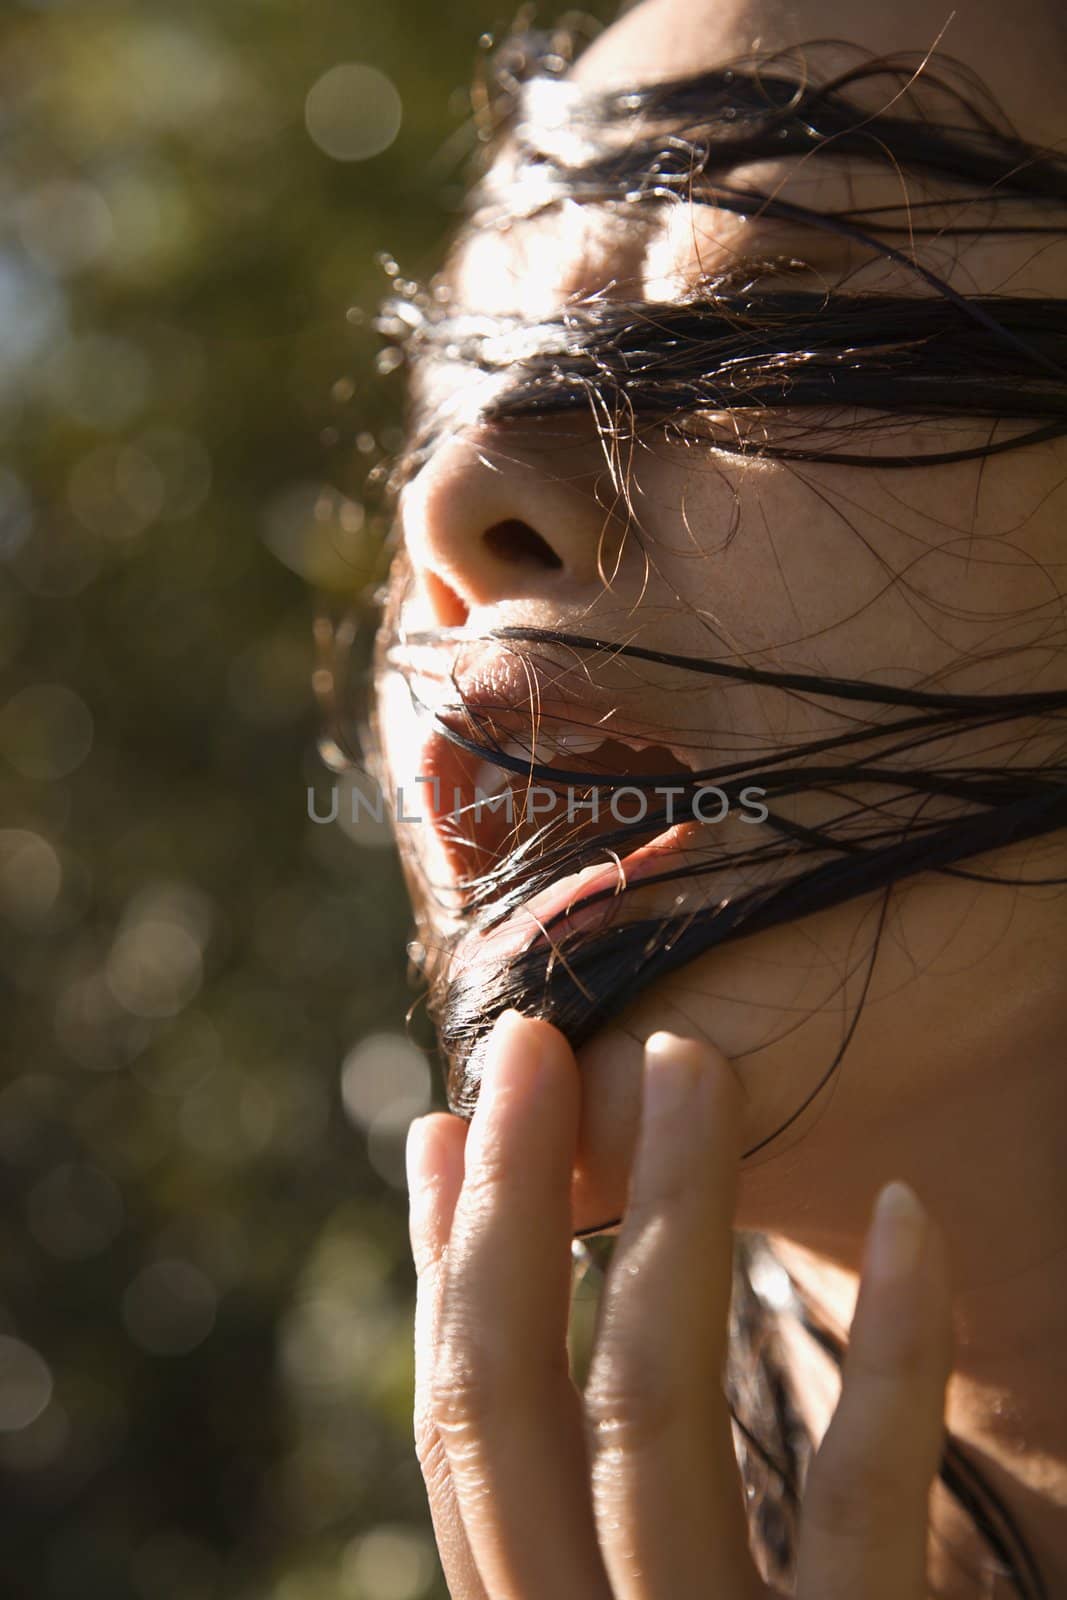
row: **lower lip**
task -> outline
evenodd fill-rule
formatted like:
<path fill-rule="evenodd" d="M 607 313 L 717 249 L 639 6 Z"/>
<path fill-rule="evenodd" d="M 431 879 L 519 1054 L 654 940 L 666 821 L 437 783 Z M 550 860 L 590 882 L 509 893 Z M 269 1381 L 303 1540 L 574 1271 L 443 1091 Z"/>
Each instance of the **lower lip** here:
<path fill-rule="evenodd" d="M 704 829 L 700 822 L 687 822 L 674 825 L 618 861 L 596 863 L 566 876 L 539 892 L 498 926 L 484 933 L 472 934 L 461 942 L 463 964 L 481 965 L 485 961 L 502 962 L 521 952 L 539 937 L 551 941 L 555 935 L 570 934 L 589 927 L 602 927 L 611 920 L 613 903 L 626 890 L 681 861 L 687 849 L 695 843 Z M 561 918 L 564 926 L 556 927 Z"/>
<path fill-rule="evenodd" d="M 560 880 L 535 896 L 525 908 L 547 924 L 562 914 L 577 912 L 590 896 L 607 891 L 620 893 L 629 886 L 653 875 L 663 868 L 666 858 L 678 855 L 698 838 L 702 830 L 701 823 L 685 822 L 673 826 L 617 861 L 595 864 Z"/>

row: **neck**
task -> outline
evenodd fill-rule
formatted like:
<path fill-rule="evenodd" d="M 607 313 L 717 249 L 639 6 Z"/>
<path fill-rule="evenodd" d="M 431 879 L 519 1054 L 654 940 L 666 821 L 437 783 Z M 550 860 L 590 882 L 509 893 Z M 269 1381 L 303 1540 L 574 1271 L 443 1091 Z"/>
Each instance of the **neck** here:
<path fill-rule="evenodd" d="M 1033 1236 L 1020 1235 L 1016 1261 L 987 1282 L 961 1288 L 956 1294 L 957 1356 L 946 1403 L 946 1426 L 981 1479 L 1017 1530 L 1036 1567 L 1048 1596 L 1067 1593 L 1067 1244 L 1062 1240 L 1042 1255 Z M 939 1484 L 932 1502 L 931 1582 L 939 1600 L 1015 1600 L 1006 1577 L 994 1581 L 992 1551 L 958 1503 Z M 774 1240 L 776 1252 L 814 1307 L 825 1314 L 835 1332 L 844 1334 L 850 1322 L 857 1284 L 855 1273 L 789 1241 Z M 821 1439 L 837 1395 L 808 1339 L 787 1333 L 787 1349 L 798 1375 L 814 1439 Z"/>
<path fill-rule="evenodd" d="M 936 1046 L 922 1062 L 922 1097 L 893 1092 L 861 1140 L 823 1119 L 822 1173 L 833 1175 L 834 1203 L 797 1216 L 805 1242 L 781 1238 L 781 1260 L 834 1330 L 846 1336 L 854 1307 L 872 1161 L 911 1180 L 945 1234 L 953 1289 L 956 1337 L 954 1367 L 946 1398 L 946 1427 L 1017 1529 L 1043 1580 L 1023 1593 L 1067 1595 L 1067 1173 L 1062 1156 L 1067 1094 L 1062 1025 L 1064 1005 L 1062 901 L 1048 902 L 1047 938 L 1021 940 L 1016 962 L 996 985 L 996 1006 L 955 1006 L 935 1014 L 929 1036 Z M 1010 1583 L 991 1583 L 989 1546 L 939 1486 L 932 1499 L 931 1573 L 935 1594 L 949 1600 L 1016 1600 Z M 812 1420 L 814 1438 L 820 1439 L 834 1404 L 833 1388 Z M 794 1347 L 802 1385 L 813 1346 L 802 1334 Z"/>
<path fill-rule="evenodd" d="M 1062 1241 L 1043 1256 L 1025 1239 L 1020 1241 L 1021 1262 L 1015 1271 L 958 1294 L 958 1353 L 946 1411 L 947 1424 L 1017 1527 L 1051 1596 L 1067 1592 L 1067 1298 L 1067 1246 Z"/>

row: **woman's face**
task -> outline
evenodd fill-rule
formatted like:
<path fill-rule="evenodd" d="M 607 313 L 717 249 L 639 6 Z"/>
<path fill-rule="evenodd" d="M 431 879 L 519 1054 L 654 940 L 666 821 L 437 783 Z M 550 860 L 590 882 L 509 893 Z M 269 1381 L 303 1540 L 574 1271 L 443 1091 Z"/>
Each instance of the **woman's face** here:
<path fill-rule="evenodd" d="M 1067 447 L 1059 440 L 976 461 L 900 470 L 747 459 L 650 431 L 617 462 L 591 420 L 551 417 L 459 429 L 443 440 L 402 496 L 401 523 L 410 576 L 401 616 L 407 631 L 462 624 L 473 637 L 507 626 L 545 628 L 765 668 L 962 693 L 1062 689 Z M 933 873 L 704 955 L 642 994 L 582 1049 L 583 1121 L 575 1190 L 576 1228 L 620 1215 L 637 1115 L 642 1038 L 659 1027 L 707 1035 L 736 1059 L 749 1095 L 747 1149 L 773 1133 L 806 1103 L 860 1014 L 832 1087 L 745 1167 L 739 1220 L 833 1251 L 882 1180 L 902 1175 L 936 1202 L 962 1178 L 945 1143 L 950 1128 L 964 1151 L 973 1106 L 1003 1088 L 1005 1064 L 1038 1056 L 1067 1022 L 1060 957 L 1067 914 L 1059 892 Z M 743 256 L 799 254 L 825 284 L 921 295 L 922 281 L 835 239 L 688 204 L 631 211 L 567 204 L 507 231 L 476 234 L 451 269 L 458 300 L 490 315 L 549 316 L 574 296 L 671 301 Z M 795 745 L 847 727 L 840 706 L 751 684 L 678 678 L 655 663 L 617 660 L 590 681 L 575 664 L 530 692 L 544 710 L 583 708 L 583 726 L 638 742 L 634 771 L 661 771 L 664 762 L 710 769 L 757 746 Z M 743 54 L 831 36 L 877 52 L 929 48 L 939 21 L 924 4 L 871 8 L 802 3 L 782 25 L 773 6 L 646 0 L 582 57 L 575 75 L 586 84 L 612 87 L 697 71 Z M 982 74 L 1026 138 L 1053 140 L 1056 95 L 1031 34 L 1023 61 L 998 7 L 959 7 L 942 47 Z M 962 293 L 1058 294 L 1067 248 L 1059 238 L 916 238 L 917 258 Z M 731 179 L 821 209 L 900 204 L 903 180 L 883 163 L 846 163 L 825 155 L 743 168 Z M 995 729 L 921 751 L 912 758 L 1036 764 L 1054 753 L 1049 737 Z M 427 758 L 401 692 L 386 685 L 380 726 L 392 780 L 415 794 Z M 686 912 L 752 886 L 754 868 L 663 883 L 632 902 L 643 912 Z M 1062 835 L 966 864 L 1008 879 L 1063 875 Z M 997 436 L 990 420 L 950 420 L 914 432 L 916 452 L 963 448 Z M 465 659 L 480 691 L 512 682 L 502 646 L 471 647 Z M 447 886 L 458 870 L 455 850 L 435 834 L 420 842 L 430 875 Z M 828 799 L 797 800 L 796 819 L 825 820 Z M 752 827 L 735 816 L 718 826 L 741 848 Z M 504 948 L 498 941 L 471 954 L 474 970 Z M 907 423 L 891 430 L 893 451 L 908 449 Z M 1034 29 L 1058 24 L 1035 8 Z M 976 223 L 998 220 L 987 204 Z"/>

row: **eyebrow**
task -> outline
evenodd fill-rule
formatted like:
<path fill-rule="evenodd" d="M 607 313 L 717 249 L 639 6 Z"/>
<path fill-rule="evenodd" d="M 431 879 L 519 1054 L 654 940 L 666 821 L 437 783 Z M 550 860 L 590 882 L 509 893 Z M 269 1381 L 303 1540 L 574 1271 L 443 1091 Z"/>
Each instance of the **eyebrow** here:
<path fill-rule="evenodd" d="M 640 418 L 674 426 L 681 435 L 732 453 L 850 465 L 908 468 L 968 460 L 1067 435 L 1067 299 L 1027 296 L 962 297 L 959 305 L 944 296 L 795 291 L 721 292 L 708 285 L 681 301 L 660 303 L 599 300 L 536 323 L 469 314 L 437 315 L 409 333 L 418 367 L 441 362 L 449 395 L 464 395 L 463 371 L 490 384 L 473 420 L 501 424 L 584 410 L 612 430 L 636 427 Z M 965 448 L 875 454 L 740 438 L 731 418 L 756 416 L 769 429 L 774 411 L 828 408 L 840 416 L 852 408 L 887 417 L 997 419 L 1015 431 Z M 404 466 L 408 474 L 418 470 L 456 420 L 431 404 L 415 409 Z"/>
<path fill-rule="evenodd" d="M 692 155 L 699 152 L 701 175 L 724 174 L 753 159 L 833 154 L 873 159 L 890 154 L 897 165 L 972 185 L 985 182 L 998 192 L 1067 198 L 1067 164 L 1057 152 L 1026 142 L 1006 124 L 998 129 L 989 105 L 984 111 L 955 83 L 924 61 L 919 69 L 877 59 L 826 80 L 733 64 L 624 91 L 587 90 L 569 80 L 534 75 L 524 84 L 511 120 L 511 135 L 521 159 L 566 171 L 568 182 L 609 183 L 651 173 L 647 157 L 653 153 L 660 182 L 693 177 Z M 896 103 L 915 87 L 943 93 L 955 109 L 952 122 L 899 114 Z M 574 140 L 603 141 L 615 130 L 626 134 L 625 146 L 603 150 L 585 162 L 562 162 L 552 154 L 562 126 Z M 881 111 L 861 108 L 843 93 L 847 87 L 885 77 L 896 78 L 898 89 Z"/>

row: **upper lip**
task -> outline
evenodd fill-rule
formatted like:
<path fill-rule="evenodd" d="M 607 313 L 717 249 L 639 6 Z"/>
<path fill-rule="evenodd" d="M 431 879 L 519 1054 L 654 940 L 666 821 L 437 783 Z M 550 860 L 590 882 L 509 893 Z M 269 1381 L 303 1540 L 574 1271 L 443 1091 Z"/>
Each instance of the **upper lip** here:
<path fill-rule="evenodd" d="M 477 638 L 453 647 L 450 655 L 440 643 L 407 640 L 389 653 L 394 663 L 401 661 L 413 702 L 423 716 L 434 719 L 458 737 L 496 750 L 504 767 L 525 776 L 533 765 L 552 766 L 555 779 L 568 778 L 567 759 L 574 756 L 574 779 L 590 778 L 590 767 L 581 761 L 610 739 L 640 752 L 652 748 L 664 752 L 664 778 L 682 768 L 695 775 L 711 763 L 705 730 L 673 726 L 668 739 L 663 723 L 630 714 L 625 704 L 639 697 L 632 689 L 608 690 L 594 682 L 575 652 L 541 646 L 520 651 L 492 639 Z M 639 696 L 645 704 L 657 691 L 646 684 Z M 596 775 L 604 782 L 611 776 L 605 771 Z"/>

